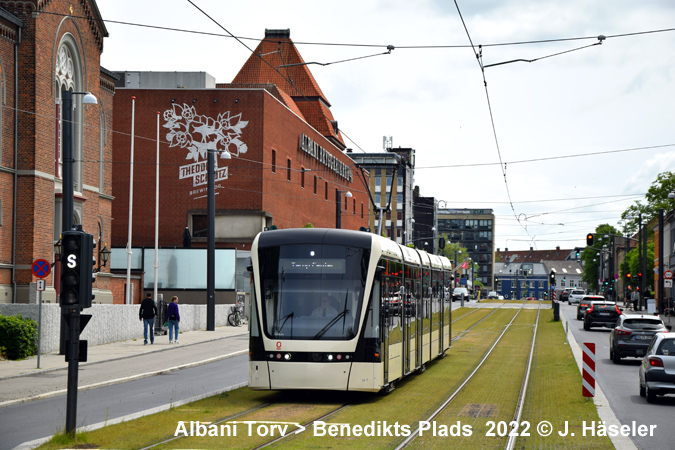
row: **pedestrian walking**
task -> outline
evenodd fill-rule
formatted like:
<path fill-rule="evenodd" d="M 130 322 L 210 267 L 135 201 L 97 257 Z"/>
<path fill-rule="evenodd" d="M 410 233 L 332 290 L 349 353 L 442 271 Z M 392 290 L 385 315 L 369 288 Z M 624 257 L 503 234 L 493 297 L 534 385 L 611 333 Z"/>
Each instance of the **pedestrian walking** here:
<path fill-rule="evenodd" d="M 151 293 L 147 293 L 146 298 L 142 302 L 139 311 L 139 320 L 143 322 L 144 328 L 144 345 L 148 345 L 148 334 L 150 334 L 150 343 L 154 345 L 154 323 L 157 313 L 157 309 Z"/>
<path fill-rule="evenodd" d="M 178 338 L 180 317 L 179 313 L 178 302 L 178 296 L 173 296 L 167 308 L 166 315 L 166 322 L 168 323 L 170 344 L 174 343 L 179 344 Z M 175 340 L 174 337 L 174 332 L 175 334 Z"/>

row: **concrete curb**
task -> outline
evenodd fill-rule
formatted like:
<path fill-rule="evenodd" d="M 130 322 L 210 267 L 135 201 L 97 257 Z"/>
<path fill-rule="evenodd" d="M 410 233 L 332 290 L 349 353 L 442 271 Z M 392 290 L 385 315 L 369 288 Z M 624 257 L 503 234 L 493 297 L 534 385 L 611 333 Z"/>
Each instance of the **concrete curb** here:
<path fill-rule="evenodd" d="M 622 425 L 612 410 L 606 397 L 599 384 L 596 381 L 595 392 L 595 396 L 593 400 L 598 412 L 599 417 L 607 425 L 616 425 L 619 427 Z M 568 333 L 568 322 L 563 313 L 560 314 L 561 324 L 565 332 L 566 338 L 579 369 L 582 374 L 582 351 L 573 334 Z M 629 436 L 622 436 L 609 436 L 616 450 L 637 450 L 637 448 Z"/>

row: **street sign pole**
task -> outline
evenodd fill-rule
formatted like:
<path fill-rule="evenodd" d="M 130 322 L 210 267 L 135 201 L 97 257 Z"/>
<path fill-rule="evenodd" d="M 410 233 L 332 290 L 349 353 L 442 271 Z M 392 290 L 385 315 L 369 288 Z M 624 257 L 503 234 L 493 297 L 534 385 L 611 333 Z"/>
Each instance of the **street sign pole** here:
<path fill-rule="evenodd" d="M 47 261 L 43 259 L 38 259 L 33 262 L 31 270 L 34 276 L 38 277 L 36 284 L 36 290 L 38 294 L 39 313 L 38 320 L 38 341 L 37 350 L 38 354 L 37 361 L 37 368 L 40 368 L 41 338 L 42 312 L 42 292 L 45 288 L 45 282 L 44 278 L 50 274 L 51 270 L 51 264 Z"/>
<path fill-rule="evenodd" d="M 41 342 L 41 336 L 42 314 L 42 291 L 38 290 L 39 315 L 38 318 L 38 334 L 37 357 L 37 368 L 40 369 Z"/>

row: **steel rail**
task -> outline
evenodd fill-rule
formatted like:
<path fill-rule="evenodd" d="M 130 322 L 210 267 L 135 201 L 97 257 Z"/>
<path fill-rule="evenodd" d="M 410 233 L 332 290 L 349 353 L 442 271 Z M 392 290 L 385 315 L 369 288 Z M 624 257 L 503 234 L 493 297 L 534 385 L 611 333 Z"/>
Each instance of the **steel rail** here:
<path fill-rule="evenodd" d="M 505 446 L 505 450 L 514 450 L 516 439 L 518 437 L 516 433 L 513 433 L 513 427 L 517 428 L 521 418 L 531 371 L 537 333 L 538 325 L 541 309 L 541 300 L 540 300 L 533 332 L 533 337 L 525 375 L 519 396 L 519 399 L 514 416 L 514 420 L 511 424 L 511 429 Z"/>

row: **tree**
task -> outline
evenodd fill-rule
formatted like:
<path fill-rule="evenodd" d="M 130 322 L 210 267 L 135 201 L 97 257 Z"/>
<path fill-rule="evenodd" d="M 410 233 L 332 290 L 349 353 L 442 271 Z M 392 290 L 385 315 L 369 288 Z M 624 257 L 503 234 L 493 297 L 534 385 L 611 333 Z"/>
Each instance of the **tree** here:
<path fill-rule="evenodd" d="M 634 288 L 641 286 L 641 284 L 638 279 L 638 274 L 642 272 L 642 269 L 639 264 L 639 251 L 636 247 L 627 254 L 626 263 L 622 267 L 622 277 L 628 273 L 632 274 L 627 284 Z M 646 279 L 645 285 L 649 287 L 653 288 L 654 284 L 654 271 L 652 270 L 654 266 L 654 255 L 655 257 L 654 248 L 655 246 L 653 242 L 647 242 L 647 257 L 646 266 L 647 268 L 646 273 L 641 273 Z"/>
<path fill-rule="evenodd" d="M 582 279 L 586 284 L 590 291 L 600 292 L 600 288 L 598 281 L 601 277 L 602 262 L 605 258 L 605 270 L 607 270 L 608 258 L 609 254 L 612 250 L 610 243 L 612 242 L 603 236 L 619 235 L 618 231 L 612 226 L 608 224 L 602 224 L 597 226 L 594 233 L 596 237 L 592 247 L 586 247 L 581 254 L 581 258 L 584 269 Z"/>
<path fill-rule="evenodd" d="M 668 199 L 668 194 L 675 191 L 675 173 L 668 171 L 659 174 L 648 190 L 645 196 L 646 204 L 637 201 L 626 209 L 621 215 L 622 220 L 631 215 L 635 220 L 642 213 L 642 224 L 648 223 L 653 218 L 657 216 L 659 209 L 669 210 L 673 208 L 673 204 L 672 200 Z M 631 233 L 637 232 L 637 221 L 628 221 L 626 225 L 627 230 Z"/>

